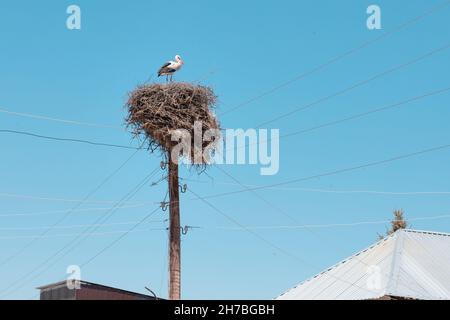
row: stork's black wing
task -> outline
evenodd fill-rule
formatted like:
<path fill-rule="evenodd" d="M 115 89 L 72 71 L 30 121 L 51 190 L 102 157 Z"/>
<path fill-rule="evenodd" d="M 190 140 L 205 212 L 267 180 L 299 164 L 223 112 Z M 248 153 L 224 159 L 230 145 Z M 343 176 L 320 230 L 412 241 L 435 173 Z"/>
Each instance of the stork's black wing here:
<path fill-rule="evenodd" d="M 158 71 L 158 77 L 165 73 L 169 73 L 174 69 L 168 68 L 171 64 L 170 62 L 169 62 L 165 63 Z"/>

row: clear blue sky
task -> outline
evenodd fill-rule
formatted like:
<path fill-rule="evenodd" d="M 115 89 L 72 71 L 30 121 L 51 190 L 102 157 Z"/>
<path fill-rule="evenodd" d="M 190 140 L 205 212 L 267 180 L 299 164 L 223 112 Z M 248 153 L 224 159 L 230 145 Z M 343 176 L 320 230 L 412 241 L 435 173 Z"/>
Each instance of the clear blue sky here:
<path fill-rule="evenodd" d="M 117 126 L 124 125 L 126 93 L 153 75 L 161 63 L 179 53 L 185 59 L 185 67 L 175 78 L 181 81 L 201 80 L 213 88 L 219 97 L 219 113 L 250 99 L 408 21 L 445 0 L 383 1 L 175 1 L 18 1 L 0 2 L 0 109 Z M 182 238 L 182 297 L 191 299 L 242 298 L 272 298 L 299 282 L 374 242 L 387 225 L 380 224 L 313 229 L 313 233 L 300 229 L 256 230 L 262 237 L 300 258 L 292 259 L 245 231 L 215 228 L 235 226 L 201 201 L 192 201 L 192 195 L 186 194 L 181 199 L 182 225 L 201 226 Z M 9 194 L 53 198 L 82 199 L 132 154 L 131 150 L 43 140 L 0 132 L 1 159 L 0 166 L 0 262 L 15 253 L 41 232 L 61 218 L 61 213 L 11 217 L 7 215 L 71 209 L 77 203 L 23 199 L 3 196 Z M 450 143 L 449 116 L 450 94 L 444 93 L 397 108 L 282 140 L 280 172 L 274 176 L 260 176 L 257 166 L 224 166 L 225 170 L 246 185 L 265 185 L 353 166 Z M 306 188 L 343 191 L 362 190 L 393 192 L 450 191 L 449 149 L 368 168 L 288 185 L 289 190 L 269 189 L 258 191 L 259 195 L 305 224 L 329 224 L 390 219 L 393 209 L 404 208 L 408 219 L 450 214 L 450 195 L 406 195 L 359 193 L 327 193 L 300 190 Z M 297 81 L 222 117 L 222 126 L 226 128 L 248 128 L 343 89 L 448 43 L 450 7 L 447 7 L 301 80 Z M 303 111 L 269 125 L 285 134 L 349 116 L 449 86 L 450 53 L 448 49 Z M 167 296 L 166 232 L 162 230 L 167 213 L 158 212 L 152 219 L 82 269 L 82 279 L 141 292 L 148 285 L 163 297 Z M 162 183 L 155 187 L 145 186 L 129 201 L 148 202 L 146 206 L 121 209 L 98 231 L 104 234 L 90 237 L 65 257 L 34 279 L 23 278 L 23 286 L 1 298 L 29 299 L 36 296 L 34 287 L 64 279 L 67 265 L 81 264 L 120 235 L 104 233 L 126 230 L 131 226 L 118 224 L 140 220 L 164 197 L 166 186 Z M 46 135 L 136 146 L 129 133 L 121 130 L 73 125 L 14 116 L 0 113 L 0 129 L 20 130 Z M 84 229 L 54 228 L 48 235 L 66 235 L 40 239 L 10 262 L 0 266 L 0 293 L 39 265 L 73 238 L 68 236 Z M 207 200 L 244 225 L 255 226 L 289 225 L 294 223 L 250 192 Z M 88 200 L 118 201 L 159 164 L 159 155 L 139 152 L 124 168 Z M 239 186 L 224 184 L 233 181 L 215 167 L 207 171 L 214 183 L 189 183 L 189 188 L 203 196 L 243 189 Z M 106 211 L 74 212 L 59 226 L 90 225 Z M 374 3 L 381 5 L 383 30 L 369 31 L 366 27 L 366 7 Z M 68 31 L 65 26 L 67 6 L 74 3 L 82 9 L 82 31 Z M 413 221 L 413 228 L 450 232 L 449 219 Z M 206 181 L 211 179 L 183 169 L 181 176 Z M 83 203 L 82 209 L 111 207 L 111 203 Z M 153 180 L 161 178 L 161 170 Z"/>

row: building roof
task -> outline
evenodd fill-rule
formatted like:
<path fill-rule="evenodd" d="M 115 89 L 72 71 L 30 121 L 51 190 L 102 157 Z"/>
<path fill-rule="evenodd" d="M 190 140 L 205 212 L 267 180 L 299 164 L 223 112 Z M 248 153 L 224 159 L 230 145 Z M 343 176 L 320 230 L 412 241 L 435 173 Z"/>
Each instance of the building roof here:
<path fill-rule="evenodd" d="M 383 239 L 366 249 L 342 261 L 319 274 L 299 284 L 276 298 L 282 300 L 311 300 L 315 299 L 324 300 L 334 300 L 339 299 L 346 300 L 375 299 L 388 296 L 415 299 L 450 299 L 450 234 L 433 232 L 403 229 L 398 231 Z"/>
<path fill-rule="evenodd" d="M 121 294 L 139 297 L 143 299 L 154 299 L 155 297 L 139 293 L 134 292 L 113 287 L 107 286 L 86 281 L 82 280 L 79 280 L 79 283 L 82 289 L 83 288 L 95 289 L 99 290 L 119 293 Z M 43 291 L 55 289 L 67 286 L 67 281 L 62 281 L 54 283 L 38 287 L 36 289 Z"/>

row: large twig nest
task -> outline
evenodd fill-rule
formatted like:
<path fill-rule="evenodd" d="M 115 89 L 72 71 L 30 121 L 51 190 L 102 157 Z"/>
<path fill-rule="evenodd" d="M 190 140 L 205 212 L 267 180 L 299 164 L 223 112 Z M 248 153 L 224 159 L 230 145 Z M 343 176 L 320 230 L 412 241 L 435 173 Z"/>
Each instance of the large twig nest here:
<path fill-rule="evenodd" d="M 212 110 L 216 101 L 216 97 L 211 88 L 203 86 L 186 83 L 170 83 L 168 84 L 153 84 L 140 86 L 129 94 L 129 99 L 126 105 L 128 109 L 128 114 L 126 122 L 136 136 L 143 136 L 149 141 L 149 147 L 152 151 L 159 148 L 164 152 L 171 151 L 173 147 L 180 142 L 173 141 L 173 133 L 182 131 L 191 136 L 190 142 L 191 148 L 189 155 L 184 154 L 192 164 L 204 164 L 208 161 L 203 158 L 198 158 L 195 154 L 199 148 L 194 145 L 194 124 L 200 125 L 202 135 L 208 130 L 219 130 L 219 124 Z M 201 148 L 211 147 L 214 141 L 201 141 Z"/>

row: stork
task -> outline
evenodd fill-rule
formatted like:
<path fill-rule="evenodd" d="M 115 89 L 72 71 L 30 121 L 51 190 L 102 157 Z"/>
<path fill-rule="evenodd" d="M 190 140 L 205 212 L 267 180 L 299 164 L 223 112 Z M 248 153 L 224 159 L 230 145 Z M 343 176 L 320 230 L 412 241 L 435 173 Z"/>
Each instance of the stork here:
<path fill-rule="evenodd" d="M 171 81 L 172 81 L 173 74 L 177 71 L 180 70 L 184 63 L 184 62 L 179 55 L 175 55 L 175 61 L 169 61 L 162 66 L 159 70 L 158 73 L 158 77 L 162 76 L 166 76 L 166 82 Z"/>

